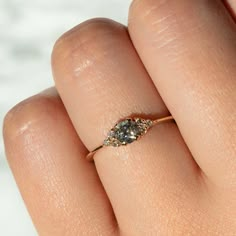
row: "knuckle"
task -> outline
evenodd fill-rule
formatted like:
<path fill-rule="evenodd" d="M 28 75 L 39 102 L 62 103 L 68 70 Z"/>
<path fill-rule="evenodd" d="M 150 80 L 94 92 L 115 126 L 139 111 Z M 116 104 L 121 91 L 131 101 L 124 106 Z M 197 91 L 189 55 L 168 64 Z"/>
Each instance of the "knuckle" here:
<path fill-rule="evenodd" d="M 25 101 L 21 102 L 11 109 L 6 115 L 4 119 L 3 126 L 3 134 L 5 142 L 10 142 L 14 140 L 18 137 L 22 138 L 28 133 L 32 132 L 38 127 L 42 124 L 46 122 L 50 119 L 55 119 L 56 114 L 57 116 L 58 101 L 57 97 L 39 94 L 25 100 Z"/>
<path fill-rule="evenodd" d="M 61 38 L 59 38 L 55 44 L 52 54 L 52 64 L 53 68 L 58 68 L 54 71 L 58 72 L 58 76 L 54 76 L 56 80 L 61 77 L 59 72 L 60 68 L 65 69 L 70 72 L 75 73 L 75 70 L 78 68 L 83 70 L 87 68 L 92 64 L 94 64 L 90 62 L 93 61 L 104 56 L 107 51 L 112 48 L 111 45 L 112 39 L 116 38 L 116 37 L 124 27 L 120 24 L 108 19 L 102 18 L 96 18 L 84 22 L 63 35 Z M 69 78 L 73 78 L 73 76 L 68 76 Z"/>
<path fill-rule="evenodd" d="M 154 48 L 161 48 L 170 45 L 174 44 L 176 40 L 175 39 L 180 36 L 176 32 L 176 27 L 177 25 L 176 20 L 175 11 L 173 11 L 174 5 L 173 1 L 163 0 L 156 1 L 152 0 L 135 0 L 130 8 L 129 15 L 129 21 L 128 26 L 131 31 L 139 31 L 140 25 L 147 28 L 147 33 L 152 36 L 147 39 Z"/>
<path fill-rule="evenodd" d="M 158 16 L 161 13 L 159 12 L 163 12 L 165 13 L 168 8 L 169 10 L 170 1 L 166 0 L 157 0 L 159 1 L 151 0 L 134 0 L 131 4 L 129 10 L 129 23 L 133 23 L 133 20 L 139 19 L 144 20 L 151 20 Z M 156 15 L 155 16 L 155 17 L 152 16 Z M 156 13 L 158 12 L 159 14 Z"/>
<path fill-rule="evenodd" d="M 182 2 L 178 4 L 176 1 L 168 0 L 135 0 L 133 4 L 131 5 L 129 15 L 129 20 L 128 27 L 131 33 L 131 35 L 136 33 L 141 35 L 139 36 L 144 38 L 145 42 L 150 44 L 154 51 L 158 51 L 163 50 L 167 53 L 173 55 L 176 59 L 176 52 L 183 53 L 181 48 L 181 52 L 179 52 L 182 40 L 183 39 L 190 36 L 192 32 L 188 32 L 188 28 L 192 28 L 187 26 L 189 23 L 182 24 L 187 14 Z M 143 27 L 147 36 L 143 37 L 140 30 L 140 24 L 142 28 Z M 180 24 L 184 26 L 181 29 L 179 26 Z"/>
<path fill-rule="evenodd" d="M 92 19 L 84 22 L 77 26 L 60 37 L 55 44 L 52 55 L 53 60 L 54 59 L 58 59 L 59 58 L 61 54 L 63 58 L 67 55 L 75 54 L 75 52 L 79 52 L 87 49 L 87 50 L 96 43 L 97 44 L 101 42 L 101 41 L 105 41 L 104 39 L 108 34 L 112 34 L 116 32 L 117 27 L 119 24 L 111 20 L 103 18 L 99 18 L 97 19 Z"/>

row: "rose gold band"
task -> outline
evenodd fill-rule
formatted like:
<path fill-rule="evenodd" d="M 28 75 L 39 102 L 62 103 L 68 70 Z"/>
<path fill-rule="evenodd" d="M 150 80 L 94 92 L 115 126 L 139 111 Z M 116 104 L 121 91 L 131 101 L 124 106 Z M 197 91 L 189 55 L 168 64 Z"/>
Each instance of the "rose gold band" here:
<path fill-rule="evenodd" d="M 150 125 L 146 128 L 146 131 L 145 129 L 141 135 L 135 139 L 137 140 L 141 137 L 152 127 L 158 124 L 169 121 L 173 120 L 175 119 L 171 116 L 167 116 L 167 117 L 160 118 L 155 120 L 147 120 L 150 121 Z M 113 146 L 111 145 L 107 145 L 103 144 L 99 146 L 87 154 L 86 159 L 89 161 L 93 161 L 94 154 L 99 150 L 104 147 L 107 146 Z M 138 119 L 142 119 L 142 121 L 146 121 L 144 119 L 140 118 L 136 118 L 136 120 Z M 124 143 L 126 144 L 122 144 L 122 145 L 126 145 L 129 143 Z M 127 118 L 126 120 L 125 118 L 125 122 L 127 119 L 131 119 L 131 118 Z"/>

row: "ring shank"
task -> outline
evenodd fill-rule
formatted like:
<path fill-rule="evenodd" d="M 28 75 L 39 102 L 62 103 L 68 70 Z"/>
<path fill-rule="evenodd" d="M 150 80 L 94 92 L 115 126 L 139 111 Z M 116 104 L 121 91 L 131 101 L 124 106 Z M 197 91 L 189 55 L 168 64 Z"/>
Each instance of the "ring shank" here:
<path fill-rule="evenodd" d="M 93 150 L 94 151 L 89 152 L 87 156 L 86 157 L 87 160 L 89 161 L 93 161 L 93 157 L 95 153 L 103 147 L 103 145 L 100 145 L 100 146 Z"/>
<path fill-rule="evenodd" d="M 153 123 L 153 125 L 155 125 L 159 123 L 166 122 L 167 121 L 174 120 L 173 116 L 168 116 L 166 117 L 154 120 Z"/>

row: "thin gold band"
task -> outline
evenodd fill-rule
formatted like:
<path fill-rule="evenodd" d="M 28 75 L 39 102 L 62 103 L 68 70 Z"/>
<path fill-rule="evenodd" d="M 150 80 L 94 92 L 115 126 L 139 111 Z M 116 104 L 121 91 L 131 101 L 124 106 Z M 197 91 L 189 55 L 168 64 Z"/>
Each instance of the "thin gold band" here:
<path fill-rule="evenodd" d="M 152 126 L 151 124 L 150 128 L 158 124 L 168 121 L 174 120 L 175 119 L 171 116 L 167 116 L 167 117 L 160 118 L 155 120 L 152 120 Z M 89 161 L 93 161 L 93 157 L 96 152 L 102 148 L 106 146 L 103 144 L 101 145 L 90 152 L 88 154 L 86 157 L 87 160 Z"/>

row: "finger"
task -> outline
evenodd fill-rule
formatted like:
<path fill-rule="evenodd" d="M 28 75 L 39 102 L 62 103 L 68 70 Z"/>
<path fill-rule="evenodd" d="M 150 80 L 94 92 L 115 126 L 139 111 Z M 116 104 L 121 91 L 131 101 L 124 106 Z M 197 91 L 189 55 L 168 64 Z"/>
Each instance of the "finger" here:
<path fill-rule="evenodd" d="M 230 12 L 233 18 L 236 19 L 236 1 L 234 0 L 223 0 L 223 1 Z"/>
<path fill-rule="evenodd" d="M 235 24 L 221 1 L 189 0 L 173 1 L 156 1 L 148 0 L 140 1 L 136 0 L 132 5 L 130 11 L 129 33 L 145 65 L 167 106 L 175 118 L 182 134 L 195 159 L 205 174 L 207 176 L 221 186 L 231 189 L 236 182 L 231 179 L 235 176 L 236 164 L 235 160 L 236 150 L 236 136 L 235 127 L 236 110 L 235 106 L 236 98 L 236 88 L 235 73 L 236 67 Z"/>
<path fill-rule="evenodd" d="M 168 112 L 132 46 L 125 27 L 111 21 L 98 19 L 86 22 L 72 30 L 59 40 L 54 49 L 53 56 L 53 68 L 56 85 L 74 125 L 82 140 L 90 151 L 101 144 L 110 128 L 119 120 L 125 117 L 134 115 L 154 118 L 166 116 Z M 109 147 L 103 149 L 96 153 L 94 158 L 99 175 L 111 202 L 122 233 L 129 235 L 157 235 L 153 232 L 161 232 L 159 225 L 162 225 L 163 233 L 168 227 L 166 222 L 174 220 L 174 206 L 180 204 L 180 198 L 193 192 L 197 184 L 196 171 L 196 166 L 174 123 L 167 123 L 154 128 L 144 137 L 137 142 L 126 146 L 117 148 Z M 184 201 L 187 206 L 189 201 Z"/>
<path fill-rule="evenodd" d="M 34 223 L 40 235 L 110 235 L 114 233 L 116 228 L 114 217 L 109 201 L 99 180 L 95 167 L 84 160 L 86 149 L 80 141 L 73 128 L 58 95 L 56 94 L 55 89 L 51 89 L 46 92 L 32 97 L 16 106 L 7 116 L 5 120 L 4 134 L 7 157 L 12 170 L 24 200 L 31 215 Z"/>

